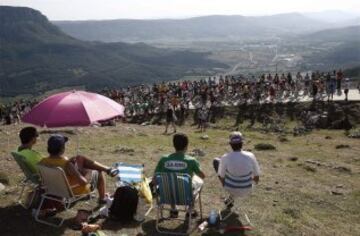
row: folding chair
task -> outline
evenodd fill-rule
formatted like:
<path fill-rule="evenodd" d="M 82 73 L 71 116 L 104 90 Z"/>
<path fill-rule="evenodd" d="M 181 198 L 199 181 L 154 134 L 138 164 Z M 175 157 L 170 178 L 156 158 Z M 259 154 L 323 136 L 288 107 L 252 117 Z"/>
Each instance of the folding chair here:
<path fill-rule="evenodd" d="M 122 185 L 125 184 L 135 184 L 143 181 L 144 175 L 144 165 L 140 164 L 129 164 L 121 162 L 115 164 L 115 166 L 119 171 L 119 173 L 116 178 L 116 183 L 117 187 Z"/>
<path fill-rule="evenodd" d="M 142 164 L 131 164 L 120 162 L 119 163 L 115 163 L 115 167 L 119 170 L 119 174 L 117 175 L 115 185 L 116 183 L 116 187 L 118 187 L 126 185 L 135 185 L 145 180 L 144 169 L 144 165 Z M 146 216 L 150 213 L 153 208 L 152 204 L 150 204 L 149 208 L 144 214 L 144 216 Z M 140 208 L 139 204 L 138 206 L 138 210 Z M 140 201 L 138 202 L 142 202 L 144 201 Z"/>
<path fill-rule="evenodd" d="M 159 189 L 159 193 L 157 197 L 157 211 L 156 230 L 160 233 L 168 234 L 173 235 L 186 235 L 192 232 L 195 228 L 191 228 L 192 222 L 192 214 L 194 206 L 196 199 L 199 199 L 200 218 L 202 221 L 202 212 L 201 193 L 201 189 L 194 197 L 193 193 L 192 180 L 191 176 L 187 174 L 177 173 L 156 173 L 155 178 Z M 176 219 L 184 222 L 188 221 L 188 226 L 185 232 L 176 232 L 160 230 L 159 223 L 160 219 L 164 219 L 163 214 L 163 210 L 171 210 L 171 208 L 167 207 L 168 205 L 173 206 L 179 206 L 184 209 L 177 209 L 180 211 L 187 213 L 187 215 L 184 220 L 180 219 Z"/>
<path fill-rule="evenodd" d="M 26 209 L 30 206 L 32 201 L 33 201 L 33 197 L 30 201 L 30 202 L 29 206 L 27 206 L 23 203 L 22 198 L 25 188 L 28 187 L 35 189 L 40 183 L 40 178 L 39 174 L 35 173 L 32 172 L 27 163 L 24 156 L 17 152 L 11 152 L 11 154 L 17 163 L 20 168 L 23 172 L 25 176 L 23 180 L 21 181 L 21 185 L 22 187 L 21 192 L 17 200 L 18 203 Z M 33 194 L 34 198 L 35 194 Z"/>
<path fill-rule="evenodd" d="M 35 221 L 48 225 L 56 227 L 60 227 L 63 223 L 65 219 L 64 218 L 60 220 L 59 224 L 55 224 L 48 221 L 43 220 L 39 218 L 40 211 L 46 199 L 54 201 L 61 203 L 64 207 L 65 211 L 70 209 L 72 204 L 80 200 L 88 197 L 92 198 L 92 194 L 90 193 L 79 195 L 74 195 L 68 181 L 63 169 L 59 167 L 49 167 L 42 165 L 38 165 L 40 175 L 42 180 L 42 184 L 45 191 L 41 196 L 40 204 L 37 209 L 35 213 Z"/>
<path fill-rule="evenodd" d="M 223 216 L 221 213 L 221 220 L 224 221 L 228 218 L 233 214 L 235 213 L 239 215 L 240 216 L 244 216 L 246 220 L 248 225 L 252 225 L 248 216 L 243 209 L 240 208 L 242 202 L 247 198 L 248 198 L 251 193 L 252 188 L 252 184 L 251 171 L 249 175 L 241 176 L 236 176 L 232 175 L 227 171 L 225 175 L 225 180 L 224 187 L 225 185 L 225 190 L 228 194 L 227 210 L 230 210 Z M 240 195 L 235 193 L 237 192 L 230 190 L 234 189 L 232 190 L 241 189 L 245 191 Z M 234 206 L 230 208 L 230 204 Z"/>

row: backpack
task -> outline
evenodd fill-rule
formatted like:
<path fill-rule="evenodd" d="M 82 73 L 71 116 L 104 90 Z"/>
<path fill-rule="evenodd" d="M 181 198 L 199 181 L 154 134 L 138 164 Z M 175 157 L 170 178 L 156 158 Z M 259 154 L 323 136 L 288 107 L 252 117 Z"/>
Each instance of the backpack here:
<path fill-rule="evenodd" d="M 138 201 L 138 191 L 135 187 L 131 186 L 122 186 L 117 188 L 114 194 L 114 199 L 110 208 L 109 209 L 109 215 L 112 219 L 123 222 L 129 222 L 133 220 L 133 217 L 136 213 Z"/>

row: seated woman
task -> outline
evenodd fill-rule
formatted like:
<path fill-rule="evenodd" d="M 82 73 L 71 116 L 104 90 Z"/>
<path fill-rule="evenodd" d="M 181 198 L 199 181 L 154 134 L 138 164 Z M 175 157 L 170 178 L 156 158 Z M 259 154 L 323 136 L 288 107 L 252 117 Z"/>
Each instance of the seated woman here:
<path fill-rule="evenodd" d="M 82 156 L 77 156 L 69 158 L 64 155 L 65 151 L 65 144 L 68 140 L 68 138 L 64 136 L 59 134 L 51 135 L 48 141 L 48 149 L 49 157 L 45 158 L 40 161 L 40 164 L 45 165 L 51 167 L 61 167 L 65 172 L 67 178 L 74 194 L 76 195 L 85 194 L 89 193 L 96 188 L 97 188 L 99 195 L 99 204 L 103 204 L 106 203 L 105 198 L 105 178 L 103 172 L 107 174 L 112 177 L 116 176 L 119 170 L 111 168 Z"/>

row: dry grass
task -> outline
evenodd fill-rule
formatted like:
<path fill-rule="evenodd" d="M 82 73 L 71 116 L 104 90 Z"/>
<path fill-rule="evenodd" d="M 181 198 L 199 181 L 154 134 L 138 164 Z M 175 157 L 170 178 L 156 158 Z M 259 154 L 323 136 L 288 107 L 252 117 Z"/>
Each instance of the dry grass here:
<path fill-rule="evenodd" d="M 253 194 L 243 205 L 256 229 L 248 235 L 360 235 L 359 213 L 360 209 L 360 140 L 347 138 L 342 131 L 332 131 L 324 130 L 316 131 L 306 136 L 297 137 L 287 136 L 288 142 L 280 142 L 278 135 L 261 133 L 242 129 L 246 137 L 245 149 L 252 149 L 258 159 L 263 173 L 259 184 L 255 189 Z M 98 128 L 84 128 L 80 130 L 80 153 L 109 165 L 118 161 L 133 163 L 145 163 L 146 175 L 151 176 L 157 162 L 161 155 L 172 152 L 171 141 L 171 136 L 162 135 L 163 127 L 120 124 L 116 127 Z M 0 128 L 9 134 L 0 136 L 0 172 L 4 173 L 10 177 L 10 183 L 5 192 L 0 193 L 0 223 L 4 235 L 81 235 L 65 226 L 57 230 L 35 223 L 31 218 L 30 214 L 16 205 L 14 201 L 19 191 L 18 184 L 22 174 L 16 164 L 9 155 L 10 150 L 15 149 L 18 143 L 17 133 L 22 126 L 9 126 Z M 212 159 L 229 151 L 227 140 L 228 133 L 231 129 L 231 121 L 223 120 L 220 128 L 207 130 L 209 140 L 201 140 L 201 134 L 194 132 L 194 127 L 188 126 L 183 127 L 179 130 L 188 134 L 190 138 L 189 152 L 196 148 L 205 150 L 206 156 L 198 158 L 207 176 L 203 195 L 203 200 L 206 215 L 213 208 L 222 208 L 222 197 L 225 196 L 215 175 L 212 166 Z M 154 226 L 155 210 L 151 215 L 142 225 L 110 227 L 103 229 L 107 235 L 142 235 L 157 235 Z M 253 146 L 259 143 L 268 143 L 275 146 L 277 150 L 265 151 L 256 151 Z M 68 155 L 74 154 L 76 149 L 76 136 L 70 135 L 71 141 L 67 151 Z M 45 145 L 48 134 L 43 134 L 36 148 L 45 154 Z M 341 149 L 335 149 L 338 144 L 347 144 L 351 148 Z M 108 185 L 108 190 L 113 191 L 113 184 L 109 178 Z M 217 235 L 209 231 L 203 235 Z M 134 151 L 125 152 L 120 150 L 133 149 Z M 330 135 L 333 139 L 324 139 Z"/>

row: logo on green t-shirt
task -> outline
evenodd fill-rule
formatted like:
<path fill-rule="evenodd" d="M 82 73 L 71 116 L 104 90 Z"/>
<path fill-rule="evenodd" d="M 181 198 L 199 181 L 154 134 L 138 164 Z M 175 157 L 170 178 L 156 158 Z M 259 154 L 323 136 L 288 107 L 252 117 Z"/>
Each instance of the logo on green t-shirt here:
<path fill-rule="evenodd" d="M 186 162 L 182 161 L 169 160 L 164 163 L 164 168 L 174 171 L 178 171 L 187 169 L 188 166 Z"/>
<path fill-rule="evenodd" d="M 186 173 L 191 175 L 200 173 L 200 165 L 198 161 L 193 157 L 186 155 L 182 153 L 174 153 L 167 156 L 163 156 L 160 160 L 155 170 L 155 173 L 164 172 L 173 172 Z"/>

